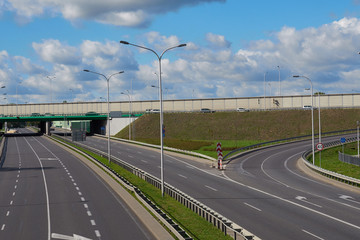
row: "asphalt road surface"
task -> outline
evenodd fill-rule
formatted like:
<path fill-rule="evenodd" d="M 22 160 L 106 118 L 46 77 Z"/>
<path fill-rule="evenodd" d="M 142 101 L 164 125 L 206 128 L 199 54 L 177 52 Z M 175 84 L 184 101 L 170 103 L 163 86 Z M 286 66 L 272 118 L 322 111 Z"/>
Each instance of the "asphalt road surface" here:
<path fill-rule="evenodd" d="M 153 235 L 147 231 L 140 220 L 114 192 L 89 168 L 68 152 L 43 137 L 35 136 L 20 136 L 18 137 L 9 137 L 5 162 L 0 170 L 0 239 L 104 239 L 154 239 Z"/>
<path fill-rule="evenodd" d="M 225 171 L 219 171 L 210 167 L 211 163 L 184 156 L 165 154 L 164 165 L 164 177 L 165 181 L 210 207 L 224 216 L 263 239 L 335 239 L 359 239 L 360 233 L 360 195 L 358 189 L 351 187 L 345 188 L 332 184 L 325 178 L 309 175 L 299 168 L 299 159 L 304 151 L 311 148 L 311 141 L 303 141 L 261 149 L 238 157 L 228 164 Z M 159 151 L 133 145 L 112 141 L 111 146 L 112 155 L 132 164 L 158 177 L 160 176 L 160 156 Z M 106 139 L 95 137 L 88 137 L 83 143 L 107 153 L 107 144 Z M 324 142 L 339 140 L 340 136 L 330 138 L 323 138 Z"/>

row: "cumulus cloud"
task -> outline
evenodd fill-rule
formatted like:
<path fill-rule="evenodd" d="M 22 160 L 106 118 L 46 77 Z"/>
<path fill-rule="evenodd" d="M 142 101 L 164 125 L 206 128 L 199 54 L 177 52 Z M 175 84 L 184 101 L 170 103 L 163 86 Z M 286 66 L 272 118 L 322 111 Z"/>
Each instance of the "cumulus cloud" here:
<path fill-rule="evenodd" d="M 60 14 L 66 19 L 73 21 L 80 19 L 92 20 L 107 24 L 112 24 L 117 26 L 140 27 L 149 25 L 153 17 L 158 14 L 164 14 L 168 12 L 173 12 L 183 7 L 195 5 L 208 2 L 225 2 L 225 0 L 174 0 L 170 1 L 166 0 L 154 0 L 150 1 L 146 0 L 125 0 L 121 1 L 111 0 L 104 0 L 100 1 L 96 0 L 15 0 L 4 0 L 3 5 L 7 4 L 6 10 L 16 12 L 17 15 L 29 18 L 39 16 L 46 14 Z"/>
<path fill-rule="evenodd" d="M 231 45 L 231 43 L 225 39 L 225 37 L 221 35 L 217 35 L 212 33 L 208 33 L 206 36 L 206 40 L 209 42 L 212 47 L 227 48 L 229 48 Z"/>
<path fill-rule="evenodd" d="M 78 57 L 79 55 L 77 51 L 77 48 L 63 44 L 58 40 L 49 39 L 51 40 L 45 40 L 41 43 L 33 43 L 32 45 L 34 49 L 37 53 L 42 59 L 43 60 L 52 63 L 62 64 L 69 65 L 75 65 L 79 64 L 80 58 Z"/>
<path fill-rule="evenodd" d="M 223 36 L 210 33 L 204 36 L 208 41 L 203 45 L 189 41 L 186 47 L 167 53 L 162 60 L 162 69 L 163 85 L 168 97 L 177 99 L 199 97 L 239 97 L 260 96 L 264 94 L 264 75 L 266 71 L 266 94 L 279 95 L 278 69 L 280 65 L 282 95 L 299 94 L 307 94 L 303 89 L 309 87 L 305 79 L 292 79 L 293 74 L 305 75 L 311 78 L 315 89 L 327 93 L 343 93 L 357 90 L 360 58 L 358 54 L 360 38 L 360 20 L 356 18 L 344 18 L 316 28 L 297 29 L 285 26 L 278 32 L 273 34 L 272 38 L 249 42 L 246 47 L 239 49 L 232 49 L 230 41 Z M 98 100 L 106 95 L 106 85 L 102 76 L 86 73 L 81 70 L 87 68 L 108 75 L 124 69 L 125 73 L 111 79 L 111 100 L 127 100 L 121 92 L 132 88 L 134 93 L 133 100 L 158 99 L 156 90 L 150 85 L 157 85 L 158 61 L 153 58 L 144 58 L 137 48 L 129 47 L 113 41 L 102 42 L 85 40 L 78 46 L 72 46 L 57 40 L 50 39 L 37 43 L 33 43 L 33 47 L 40 60 L 35 63 L 26 58 L 18 56 L 11 56 L 5 51 L 0 51 L 0 82 L 16 77 L 14 73 L 20 73 L 24 80 L 24 84 L 35 94 L 48 94 L 49 82 L 42 72 L 46 71 L 56 76 L 56 82 L 61 83 L 53 86 L 53 93 L 59 96 L 64 95 L 64 91 L 71 92 L 63 86 L 73 89 L 74 99 L 83 100 Z M 154 31 L 137 37 L 138 43 L 159 51 L 183 42 L 175 35 L 166 36 Z M 41 61 L 45 67 L 40 67 Z M 33 74 L 29 77 L 24 76 Z"/>
<path fill-rule="evenodd" d="M 153 32 L 146 33 L 145 36 L 146 39 L 149 44 L 154 46 L 154 48 L 162 51 L 163 50 L 169 47 L 175 46 L 180 44 L 180 41 L 178 37 L 173 35 L 168 37 L 164 36 L 162 36 L 159 32 L 151 31 Z"/>
<path fill-rule="evenodd" d="M 87 65 L 89 65 L 97 69 L 109 70 L 114 69 L 118 71 L 125 69 L 137 69 L 137 64 L 134 59 L 132 54 L 129 49 L 122 47 L 119 42 L 111 41 L 106 41 L 105 43 L 101 43 L 96 41 L 84 40 L 80 47 L 82 58 L 82 62 Z"/>
<path fill-rule="evenodd" d="M 28 75 L 35 74 L 45 74 L 46 72 L 46 70 L 41 66 L 35 65 L 37 64 L 32 63 L 30 59 L 20 56 L 15 56 L 13 59 L 15 63 L 16 70 L 24 74 L 30 74 Z"/>
<path fill-rule="evenodd" d="M 279 94 L 278 70 L 277 66 L 281 66 L 282 94 L 304 93 L 304 88 L 308 86 L 308 82 L 293 79 L 291 75 L 296 74 L 306 75 L 313 80 L 314 87 L 327 93 L 335 93 L 348 91 L 352 83 L 355 87 L 354 69 L 358 69 L 359 57 L 358 53 L 360 38 L 360 21 L 356 18 L 344 18 L 317 28 L 308 28 L 300 30 L 290 27 L 284 27 L 277 33 L 272 40 L 261 40 L 250 42 L 247 48 L 235 50 L 225 49 L 231 45 L 224 37 L 214 34 L 207 34 L 206 39 L 210 43 L 209 47 L 192 45 L 192 49 L 187 50 L 188 54 L 184 58 L 186 68 L 182 77 L 181 84 L 187 81 L 191 83 L 188 87 L 198 86 L 203 95 L 207 96 L 204 86 L 214 87 L 217 97 L 236 97 L 241 93 L 245 96 L 256 96 L 264 94 L 264 73 L 268 72 L 266 79 L 266 93 Z M 182 94 L 188 96 L 192 94 L 185 90 Z M 212 44 L 219 48 L 214 48 Z"/>

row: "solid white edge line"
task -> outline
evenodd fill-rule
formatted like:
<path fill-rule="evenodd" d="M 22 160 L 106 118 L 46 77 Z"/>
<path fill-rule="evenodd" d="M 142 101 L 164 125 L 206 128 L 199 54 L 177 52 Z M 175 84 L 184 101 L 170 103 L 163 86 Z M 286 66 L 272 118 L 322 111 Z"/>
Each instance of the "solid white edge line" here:
<path fill-rule="evenodd" d="M 307 210 L 309 211 L 320 215 L 344 224 L 352 227 L 360 230 L 360 226 L 347 222 L 337 218 L 324 213 L 310 208 L 297 203 L 280 197 L 267 192 L 248 185 L 243 184 L 234 180 L 230 178 L 223 172 L 222 171 L 222 176 L 217 175 L 192 165 L 186 162 L 171 156 L 168 156 L 180 162 L 184 163 L 187 167 L 191 166 L 196 169 L 207 174 L 226 180 L 227 180 L 236 184 L 247 188 L 256 192 L 262 193 L 263 194 L 288 203 Z"/>
<path fill-rule="evenodd" d="M 307 231 L 303 229 L 302 230 L 302 231 L 309 235 L 310 235 L 320 240 L 324 240 L 324 239 L 318 236 Z"/>
<path fill-rule="evenodd" d="M 32 150 L 37 158 L 41 167 L 44 183 L 45 192 L 46 196 L 47 209 L 48 227 L 48 240 L 51 240 L 51 228 L 50 215 L 49 198 L 48 190 L 47 185 L 44 169 L 41 161 L 39 157 L 33 148 L 24 136 L 25 141 L 27 142 L 29 146 Z"/>
<path fill-rule="evenodd" d="M 262 210 L 256 207 L 252 206 L 252 205 L 245 202 L 244 203 L 244 204 L 258 211 L 262 211 Z"/>
<path fill-rule="evenodd" d="M 204 186 L 214 191 L 218 191 L 218 190 L 207 185 Z"/>

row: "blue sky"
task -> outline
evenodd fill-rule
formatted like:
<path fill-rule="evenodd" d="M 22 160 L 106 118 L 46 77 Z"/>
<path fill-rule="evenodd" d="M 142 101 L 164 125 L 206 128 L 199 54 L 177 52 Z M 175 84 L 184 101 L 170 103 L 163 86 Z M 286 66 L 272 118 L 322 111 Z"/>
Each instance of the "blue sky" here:
<path fill-rule="evenodd" d="M 158 66 L 155 56 L 150 52 L 120 44 L 122 40 L 149 47 L 160 53 L 166 48 L 187 42 L 187 47 L 171 50 L 165 54 L 162 63 L 163 85 L 167 99 L 230 97 L 250 97 L 268 95 L 308 94 L 308 82 L 304 79 L 293 79 L 292 74 L 304 75 L 312 79 L 315 91 L 330 93 L 349 93 L 360 92 L 358 85 L 360 57 L 357 53 L 360 49 L 360 0 L 277 1 L 209 0 L 101 0 L 47 0 L 0 0 L 0 26 L 3 34 L 0 41 L 0 83 L 7 88 L 2 89 L 0 103 L 15 102 L 16 85 L 18 86 L 19 102 L 50 102 L 50 91 L 54 102 L 71 101 L 97 101 L 106 96 L 106 80 L 97 75 L 83 72 L 85 68 L 108 75 L 122 70 L 126 72 L 110 79 L 110 101 L 128 100 L 121 92 L 132 89 L 132 100 L 158 100 L 157 90 L 150 85 L 157 85 Z M 50 84 L 48 76 L 57 76 Z M 278 79 L 279 69 L 280 73 L 280 84 Z"/>

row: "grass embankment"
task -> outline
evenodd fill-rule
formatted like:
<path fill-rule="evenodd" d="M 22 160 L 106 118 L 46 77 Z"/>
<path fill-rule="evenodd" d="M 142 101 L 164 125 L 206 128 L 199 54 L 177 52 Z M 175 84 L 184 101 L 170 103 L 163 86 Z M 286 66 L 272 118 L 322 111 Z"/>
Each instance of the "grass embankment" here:
<path fill-rule="evenodd" d="M 292 137 L 304 135 L 311 135 L 311 110 L 283 110 L 281 111 L 237 112 L 195 113 L 165 113 L 164 118 L 165 132 L 164 145 L 171 147 L 198 152 L 209 156 L 216 157 L 216 143 L 221 141 L 224 154 L 232 150 L 243 147 L 262 142 Z M 360 109 L 321 109 L 322 128 L 322 132 L 327 132 L 346 129 L 351 129 L 356 127 L 356 122 L 359 118 L 360 113 Z M 132 135 L 134 140 L 155 144 L 159 144 L 159 114 L 146 114 L 136 120 L 132 126 Z M 127 139 L 129 130 L 127 126 L 115 136 Z M 314 112 L 315 132 L 318 132 L 318 113 L 316 109 Z"/>
<path fill-rule="evenodd" d="M 73 146 L 86 153 L 98 160 L 105 165 L 109 167 L 114 170 L 131 183 L 139 189 L 150 199 L 187 232 L 191 237 L 195 239 L 224 240 L 228 240 L 233 239 L 229 236 L 224 236 L 224 234 L 210 223 L 206 221 L 201 217 L 196 214 L 166 194 L 162 197 L 161 191 L 152 185 L 114 163 L 108 164 L 108 159 L 98 156 L 98 155 L 74 145 Z M 61 138 L 57 138 L 58 140 L 63 141 Z M 67 143 L 71 145 L 71 143 Z"/>
<path fill-rule="evenodd" d="M 337 146 L 339 147 L 336 147 L 324 150 L 321 153 L 321 163 L 320 165 L 320 160 L 319 153 L 315 153 L 315 165 L 334 172 L 351 177 L 355 178 L 360 179 L 360 167 L 358 166 L 346 163 L 340 161 L 338 157 L 338 151 L 342 152 L 342 146 Z M 348 144 L 344 144 L 344 150 L 345 154 L 352 155 L 357 155 L 357 143 L 352 143 Z M 312 162 L 312 157 L 310 157 L 310 161 Z"/>

